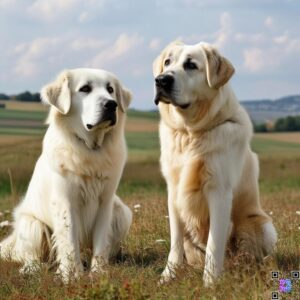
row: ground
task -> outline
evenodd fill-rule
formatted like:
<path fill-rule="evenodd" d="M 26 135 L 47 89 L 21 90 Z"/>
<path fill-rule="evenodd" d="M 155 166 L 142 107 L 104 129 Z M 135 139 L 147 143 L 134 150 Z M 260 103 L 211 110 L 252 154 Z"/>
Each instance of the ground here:
<path fill-rule="evenodd" d="M 264 135 L 255 136 L 251 147 L 259 154 L 261 170 L 260 181 L 261 200 L 263 208 L 273 219 L 279 238 L 277 246 L 273 254 L 265 260 L 263 265 L 257 265 L 243 256 L 227 257 L 225 265 L 225 272 L 214 288 L 204 288 L 202 282 L 202 269 L 196 270 L 186 266 L 179 270 L 177 279 L 167 285 L 157 286 L 159 276 L 165 265 L 169 249 L 169 231 L 165 184 L 160 174 L 158 162 L 159 148 L 157 131 L 158 117 L 157 113 L 142 113 L 135 111 L 130 111 L 126 129 L 126 137 L 129 150 L 129 157 L 119 189 L 118 193 L 134 212 L 133 223 L 128 237 L 122 246 L 121 256 L 111 262 L 106 274 L 93 281 L 87 276 L 67 286 L 63 286 L 54 276 L 54 272 L 45 266 L 40 273 L 30 277 L 23 277 L 18 272 L 18 263 L 0 261 L 0 299 L 155 299 L 271 299 L 271 292 L 279 290 L 279 280 L 271 278 L 271 271 L 279 271 L 279 278 L 291 278 L 290 271 L 300 269 L 300 216 L 295 212 L 300 211 L 300 134 Z M 45 129 L 42 121 L 45 117 L 45 109 L 33 107 L 29 108 L 16 105 L 11 109 L 0 109 L 0 212 L 0 222 L 12 219 L 11 212 L 26 189 L 36 160 L 41 150 L 41 136 Z M 293 283 L 291 294 L 278 293 L 282 299 L 300 299 L 300 280 Z M 10 232 L 10 227 L 2 227 L 0 231 L 0 240 Z M 12 123 L 6 120 L 17 120 L 19 123 Z"/>

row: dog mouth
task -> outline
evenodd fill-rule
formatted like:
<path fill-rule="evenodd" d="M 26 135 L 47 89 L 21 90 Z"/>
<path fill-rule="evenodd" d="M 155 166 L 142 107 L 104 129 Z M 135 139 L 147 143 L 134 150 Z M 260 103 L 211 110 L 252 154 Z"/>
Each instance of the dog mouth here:
<path fill-rule="evenodd" d="M 110 114 L 105 114 L 98 122 L 94 123 L 90 123 L 86 124 L 86 128 L 89 132 L 90 131 L 100 128 L 106 128 L 113 127 L 117 122 L 117 118 L 116 113 L 108 113 Z"/>
<path fill-rule="evenodd" d="M 155 104 L 158 105 L 160 101 L 161 102 L 167 104 L 171 104 L 182 109 L 185 109 L 189 107 L 190 105 L 189 103 L 185 104 L 178 104 L 174 98 L 168 95 L 163 91 L 157 91 L 156 94 L 154 101 Z"/>

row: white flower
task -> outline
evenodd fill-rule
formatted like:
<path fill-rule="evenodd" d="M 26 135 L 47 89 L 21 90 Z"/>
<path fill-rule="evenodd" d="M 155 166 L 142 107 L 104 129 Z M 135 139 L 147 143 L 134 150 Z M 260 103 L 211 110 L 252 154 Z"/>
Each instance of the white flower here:
<path fill-rule="evenodd" d="M 134 209 L 135 214 L 136 213 L 140 211 L 138 209 Z"/>
<path fill-rule="evenodd" d="M 162 239 L 157 239 L 155 242 L 155 243 L 160 244 L 166 243 L 166 240 Z"/>
<path fill-rule="evenodd" d="M 273 212 L 271 211 L 270 210 L 269 215 L 273 215 Z"/>
<path fill-rule="evenodd" d="M 141 208 L 141 205 L 140 204 L 137 204 L 133 206 L 135 208 L 133 209 L 137 209 Z"/>
<path fill-rule="evenodd" d="M 6 221 L 0 222 L 0 228 L 7 227 L 12 225 L 12 223 L 7 220 L 4 220 Z"/>
<path fill-rule="evenodd" d="M 300 215 L 300 211 L 296 211 L 296 214 L 299 215 Z"/>

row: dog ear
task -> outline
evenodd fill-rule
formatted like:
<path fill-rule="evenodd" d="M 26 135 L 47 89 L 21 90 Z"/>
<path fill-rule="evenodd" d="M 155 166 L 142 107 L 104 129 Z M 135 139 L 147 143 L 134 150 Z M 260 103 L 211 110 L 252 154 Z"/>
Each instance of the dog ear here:
<path fill-rule="evenodd" d="M 154 77 L 156 77 L 163 72 L 163 64 L 165 59 L 168 54 L 170 49 L 175 46 L 182 45 L 184 44 L 181 41 L 177 40 L 175 40 L 167 46 L 166 47 L 156 58 L 153 63 L 153 71 Z"/>
<path fill-rule="evenodd" d="M 127 88 L 123 87 L 118 81 L 117 86 L 116 96 L 117 98 L 117 102 L 120 107 L 121 111 L 125 113 L 125 112 L 129 106 L 129 105 L 131 101 L 132 95 L 130 91 Z"/>
<path fill-rule="evenodd" d="M 41 97 L 44 102 L 53 106 L 62 114 L 64 115 L 68 113 L 70 109 L 71 105 L 71 92 L 69 86 L 70 82 L 70 75 L 68 71 L 63 71 L 57 78 L 54 82 L 47 85 L 42 88 L 41 93 Z"/>
<path fill-rule="evenodd" d="M 213 47 L 209 45 L 204 45 L 203 47 L 206 60 L 206 72 L 208 83 L 208 85 L 212 88 L 218 89 L 222 86 L 227 83 L 232 76 L 234 74 L 235 70 L 233 66 L 229 60 L 219 54 L 219 52 Z"/>

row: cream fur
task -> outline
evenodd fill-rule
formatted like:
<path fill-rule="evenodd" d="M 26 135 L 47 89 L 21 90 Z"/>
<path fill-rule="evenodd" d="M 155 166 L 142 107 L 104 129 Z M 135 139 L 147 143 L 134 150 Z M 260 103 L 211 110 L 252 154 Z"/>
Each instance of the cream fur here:
<path fill-rule="evenodd" d="M 36 268 L 44 256 L 55 249 L 58 266 L 58 272 L 66 282 L 83 271 L 83 266 L 80 256 L 80 249 L 89 247 L 92 251 L 91 271 L 101 271 L 111 254 L 117 252 L 121 240 L 125 238 L 131 225 L 132 215 L 131 211 L 115 194 L 121 177 L 127 154 L 124 132 L 125 118 L 125 111 L 130 101 L 130 94 L 112 74 L 101 70 L 83 69 L 76 69 L 63 72 L 56 81 L 43 88 L 42 93 L 43 100 L 52 105 L 48 119 L 49 127 L 44 138 L 42 153 L 37 162 L 26 194 L 14 212 L 14 228 L 12 234 L 0 243 L 1 258 L 7 258 L 24 263 L 22 271 L 30 272 Z M 119 103 L 116 126 L 109 126 L 106 122 L 100 124 L 95 130 L 87 131 L 83 122 L 85 115 L 85 111 L 89 112 L 89 105 L 99 105 L 105 97 L 110 97 Z M 77 90 L 88 81 L 92 85 L 93 90 L 88 96 Z M 114 94 L 108 95 L 106 89 L 107 81 L 111 83 L 115 90 Z M 87 98 L 86 107 L 81 106 Z M 88 114 L 87 117 L 99 118 Z"/>
<path fill-rule="evenodd" d="M 260 205 L 258 189 L 258 177 L 259 169 L 257 157 L 250 149 L 250 143 L 252 136 L 252 125 L 247 113 L 241 106 L 228 82 L 234 71 L 232 64 L 210 45 L 202 43 L 190 46 L 175 42 L 168 46 L 155 61 L 153 67 L 154 75 L 171 74 L 174 78 L 174 87 L 169 99 L 164 99 L 171 104 L 160 102 L 159 107 L 161 118 L 159 130 L 161 147 L 161 169 L 168 185 L 168 203 L 170 223 L 171 247 L 166 268 L 162 274 L 162 282 L 167 281 L 175 276 L 176 268 L 182 263 L 185 255 L 190 264 L 194 265 L 201 260 L 200 250 L 206 247 L 205 265 L 203 278 L 206 285 L 210 285 L 222 271 L 226 244 L 230 235 L 242 249 L 254 254 L 257 259 L 261 259 L 272 251 L 277 239 L 275 230 L 269 217 L 265 214 Z M 183 65 L 188 56 L 197 66 L 197 70 L 185 71 Z M 186 108 L 179 108 L 181 104 L 190 105 Z M 165 59 L 171 60 L 165 67 Z"/>

